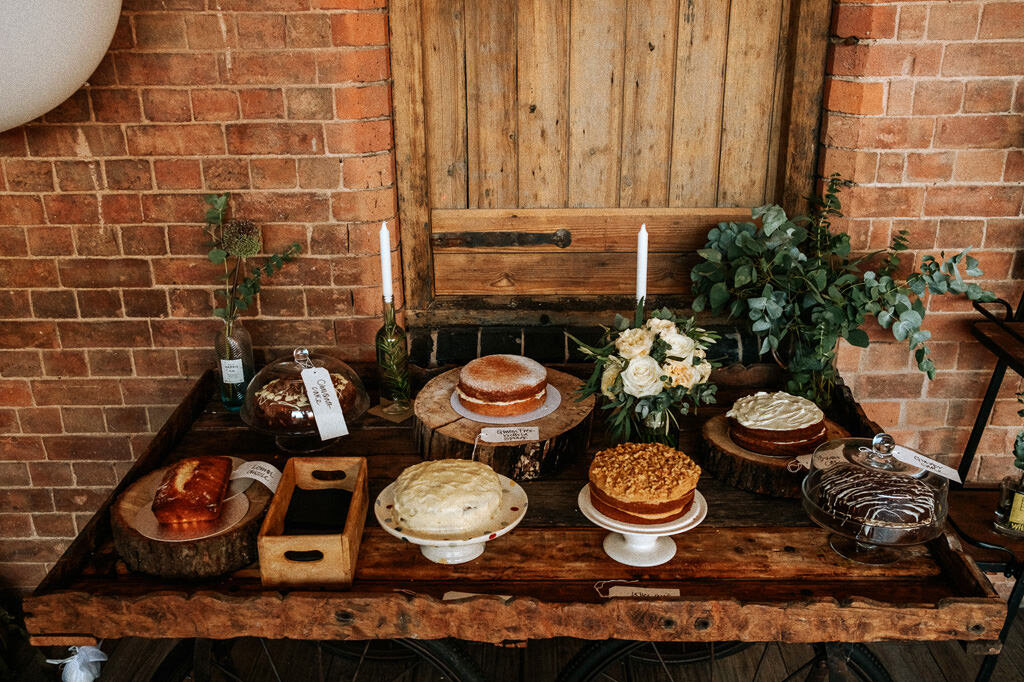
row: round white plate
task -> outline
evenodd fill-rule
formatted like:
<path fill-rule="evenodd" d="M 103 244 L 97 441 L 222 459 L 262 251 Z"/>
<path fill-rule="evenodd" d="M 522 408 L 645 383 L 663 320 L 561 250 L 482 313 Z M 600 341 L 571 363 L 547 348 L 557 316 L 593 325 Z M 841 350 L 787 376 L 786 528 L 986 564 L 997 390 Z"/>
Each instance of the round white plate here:
<path fill-rule="evenodd" d="M 374 505 L 374 511 L 379 524 L 389 533 L 402 540 L 420 546 L 423 555 L 436 563 L 449 564 L 464 563 L 482 554 L 485 543 L 509 532 L 521 521 L 527 510 L 528 502 L 525 490 L 513 480 L 499 474 L 502 496 L 499 508 L 485 526 L 465 532 L 448 534 L 435 534 L 415 533 L 403 527 L 394 511 L 394 481 L 378 495 Z"/>
<path fill-rule="evenodd" d="M 678 519 L 667 523 L 650 525 L 625 523 L 608 517 L 593 507 L 590 497 L 589 485 L 584 485 L 578 496 L 578 506 L 585 517 L 600 527 L 613 531 L 603 540 L 603 548 L 610 558 L 625 565 L 644 567 L 659 565 L 668 562 L 676 553 L 676 545 L 668 536 L 689 530 L 700 524 L 706 516 L 708 507 L 704 496 L 698 491 L 694 491 L 694 499 L 689 511 Z"/>
<path fill-rule="evenodd" d="M 548 415 L 555 411 L 561 403 L 562 398 L 558 388 L 548 383 L 545 403 L 540 407 L 532 411 L 520 415 L 506 416 L 491 416 L 481 415 L 471 411 L 462 404 L 456 391 L 452 391 L 450 401 L 452 408 L 461 416 L 480 423 L 508 425 L 524 423 L 538 419 Z"/>
<path fill-rule="evenodd" d="M 132 524 L 139 533 L 148 538 L 166 542 L 181 542 L 212 537 L 228 530 L 244 518 L 249 508 L 249 499 L 243 494 L 253 482 L 253 478 L 232 479 L 226 492 L 220 516 L 214 521 L 180 525 L 160 524 L 153 513 L 150 505 L 145 505 L 138 510 Z M 231 457 L 233 471 L 245 461 L 240 458 Z M 156 478 L 149 496 L 154 497 L 161 481 Z"/>

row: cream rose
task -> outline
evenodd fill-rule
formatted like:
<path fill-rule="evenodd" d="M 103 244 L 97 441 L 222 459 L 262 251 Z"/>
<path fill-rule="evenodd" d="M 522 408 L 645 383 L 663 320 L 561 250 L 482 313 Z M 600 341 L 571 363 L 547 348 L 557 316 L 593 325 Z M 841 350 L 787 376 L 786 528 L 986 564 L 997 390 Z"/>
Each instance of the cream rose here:
<path fill-rule="evenodd" d="M 696 345 L 693 339 L 688 336 L 676 332 L 672 334 L 662 336 L 663 340 L 670 346 L 666 355 L 688 362 L 692 359 Z"/>
<path fill-rule="evenodd" d="M 657 318 L 652 318 L 647 321 L 646 325 L 648 329 L 655 333 L 663 336 L 672 333 L 678 333 L 675 323 L 670 320 L 668 320 Z"/>
<path fill-rule="evenodd" d="M 699 379 L 697 383 L 699 384 L 707 382 L 710 376 L 712 369 L 712 365 L 708 362 L 705 361 L 700 363 L 696 366 L 699 373 Z"/>
<path fill-rule="evenodd" d="M 642 328 L 628 329 L 622 332 L 616 340 L 615 345 L 619 355 L 628 360 L 639 357 L 648 355 L 654 339 L 654 333 L 648 329 Z"/>
<path fill-rule="evenodd" d="M 624 390 L 627 394 L 637 397 L 651 396 L 660 394 L 665 387 L 660 378 L 663 374 L 662 369 L 654 359 L 647 355 L 632 358 L 621 374 Z"/>
<path fill-rule="evenodd" d="M 701 382 L 701 371 L 689 361 L 667 361 L 664 367 L 664 372 L 668 377 L 669 384 L 673 386 L 682 386 L 686 388 L 691 388 L 695 385 Z"/>
<path fill-rule="evenodd" d="M 601 382 L 601 394 L 613 400 L 616 396 L 612 393 L 611 388 L 622 371 L 623 365 L 616 359 L 612 358 L 606 365 L 602 373 Z"/>

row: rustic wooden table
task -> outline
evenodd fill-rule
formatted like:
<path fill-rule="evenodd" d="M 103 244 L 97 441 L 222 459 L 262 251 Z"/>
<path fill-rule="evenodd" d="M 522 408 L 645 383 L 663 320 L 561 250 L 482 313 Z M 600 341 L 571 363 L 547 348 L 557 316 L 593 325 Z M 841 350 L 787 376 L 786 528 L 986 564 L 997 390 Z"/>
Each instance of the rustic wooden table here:
<path fill-rule="evenodd" d="M 354 585 L 350 591 L 263 589 L 254 566 L 219 579 L 200 582 L 171 582 L 127 571 L 112 548 L 107 501 L 26 603 L 28 629 L 35 644 L 85 644 L 100 638 L 230 638 L 246 636 L 305 639 L 456 638 L 496 643 L 561 636 L 659 641 L 760 641 L 995 640 L 1003 623 L 1006 607 L 951 534 L 911 551 L 899 563 L 880 567 L 855 564 L 829 550 L 826 532 L 810 523 L 798 502 L 744 493 L 703 477 L 699 486 L 711 511 L 702 525 L 675 538 L 679 551 L 669 563 L 651 568 L 633 568 L 610 561 L 600 546 L 605 533 L 584 519 L 575 503 L 590 458 L 581 453 L 574 466 L 553 479 L 524 484 L 531 500 L 528 515 L 515 531 L 490 543 L 482 557 L 465 565 L 445 566 L 428 562 L 414 546 L 400 542 L 379 528 L 370 514 L 363 537 Z M 212 398 L 216 379 L 209 373 L 200 380 L 111 498 L 144 473 L 184 455 L 223 454 L 280 462 L 270 440 L 251 431 Z M 418 460 L 409 423 L 396 425 L 368 416 L 333 451 L 338 454 L 367 456 L 372 498 L 405 467 Z M 679 589 L 679 597 L 605 599 L 596 590 L 598 582 L 619 580 L 640 586 Z M 863 414 L 852 403 L 838 404 L 832 416 L 855 432 L 864 430 Z M 749 380 L 749 370 L 724 377 L 723 402 Z M 448 590 L 482 595 L 449 601 L 441 599 Z"/>

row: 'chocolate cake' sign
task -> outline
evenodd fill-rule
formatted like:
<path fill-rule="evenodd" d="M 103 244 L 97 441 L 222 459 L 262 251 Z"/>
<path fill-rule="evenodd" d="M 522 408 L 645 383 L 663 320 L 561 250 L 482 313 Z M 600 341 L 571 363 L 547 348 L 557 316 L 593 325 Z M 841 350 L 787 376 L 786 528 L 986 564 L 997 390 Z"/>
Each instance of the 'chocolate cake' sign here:
<path fill-rule="evenodd" d="M 302 369 L 301 375 L 321 440 L 326 440 L 345 435 L 349 433 L 340 403 L 329 372 L 327 369 L 321 367 Z"/>

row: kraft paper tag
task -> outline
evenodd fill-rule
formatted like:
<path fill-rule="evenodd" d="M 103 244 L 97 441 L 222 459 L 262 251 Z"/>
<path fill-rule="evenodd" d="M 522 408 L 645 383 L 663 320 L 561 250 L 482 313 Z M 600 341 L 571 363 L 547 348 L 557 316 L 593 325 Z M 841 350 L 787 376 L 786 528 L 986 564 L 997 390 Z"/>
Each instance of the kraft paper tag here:
<path fill-rule="evenodd" d="M 442 599 L 444 601 L 448 601 L 481 596 L 500 598 L 504 603 L 510 601 L 513 597 L 510 595 L 501 595 L 485 594 L 471 593 L 456 591 L 449 591 L 443 594 Z"/>
<path fill-rule="evenodd" d="M 479 435 L 481 440 L 488 443 L 502 443 L 539 440 L 539 427 L 535 426 L 524 427 L 520 426 L 513 426 L 509 427 L 494 427 L 482 428 Z"/>
<path fill-rule="evenodd" d="M 898 445 L 895 445 L 892 451 L 892 455 L 898 460 L 904 463 L 924 469 L 958 483 L 962 482 L 956 470 L 932 459 Z"/>
<path fill-rule="evenodd" d="M 283 473 L 268 463 L 259 461 L 250 461 L 239 465 L 231 474 L 230 479 L 234 479 L 249 478 L 259 482 L 266 486 L 271 492 L 275 493 Z"/>
<path fill-rule="evenodd" d="M 312 409 L 321 440 L 326 440 L 345 435 L 349 433 L 340 403 L 329 373 L 327 369 L 321 367 L 302 369 L 301 375 Z"/>
<path fill-rule="evenodd" d="M 674 597 L 680 596 L 680 590 L 677 588 L 653 588 L 625 585 L 616 585 L 608 588 L 608 597 L 659 597 L 663 596 Z"/>
<path fill-rule="evenodd" d="M 819 469 L 826 469 L 831 468 L 846 461 L 841 451 L 832 451 L 818 455 L 818 461 Z M 806 454 L 795 457 L 787 468 L 793 472 L 798 471 L 801 467 L 809 470 L 812 458 L 812 454 Z M 797 462 L 797 466 L 793 467 L 793 462 Z"/>

